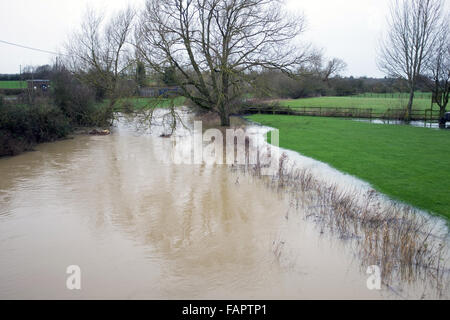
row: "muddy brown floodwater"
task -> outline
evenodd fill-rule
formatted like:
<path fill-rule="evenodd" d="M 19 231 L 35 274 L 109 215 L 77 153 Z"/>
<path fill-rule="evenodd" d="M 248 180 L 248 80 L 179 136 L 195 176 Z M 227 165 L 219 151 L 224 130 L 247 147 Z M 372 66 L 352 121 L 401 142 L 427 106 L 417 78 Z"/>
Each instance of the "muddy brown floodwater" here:
<path fill-rule="evenodd" d="M 40 145 L 34 151 L 10 158 L 0 159 L 0 298 L 63 299 L 307 299 L 319 298 L 344 299 L 398 299 L 398 295 L 384 288 L 380 291 L 370 291 L 366 284 L 368 276 L 361 270 L 359 261 L 345 243 L 320 234 L 313 224 L 292 213 L 289 220 L 285 215 L 292 209 L 288 202 L 262 184 L 245 177 L 239 179 L 225 166 L 174 165 L 170 161 L 172 142 L 157 135 L 137 135 L 133 128 L 120 123 L 111 136 L 77 136 L 73 139 Z M 66 287 L 66 268 L 70 265 L 80 265 L 82 290 L 69 291 Z M 409 292 L 403 292 L 403 297 L 408 297 Z"/>

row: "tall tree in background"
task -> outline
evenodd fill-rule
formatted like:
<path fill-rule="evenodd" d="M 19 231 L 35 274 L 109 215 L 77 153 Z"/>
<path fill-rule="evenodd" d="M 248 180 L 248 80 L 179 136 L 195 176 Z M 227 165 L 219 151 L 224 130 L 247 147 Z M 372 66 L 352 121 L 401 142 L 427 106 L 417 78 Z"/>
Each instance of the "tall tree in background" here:
<path fill-rule="evenodd" d="M 300 65 L 309 59 L 308 47 L 299 48 L 292 45 L 294 39 L 300 35 L 304 28 L 304 17 L 289 17 L 283 10 L 282 1 L 274 0 L 148 0 L 144 11 L 141 16 L 136 42 L 139 52 L 151 68 L 162 75 L 168 66 L 177 72 L 177 83 L 189 99 L 202 109 L 217 112 L 220 116 L 222 125 L 228 126 L 230 114 L 242 95 L 242 89 L 247 86 L 249 73 L 254 70 L 275 69 L 288 73 L 298 69 Z"/>
<path fill-rule="evenodd" d="M 139 60 L 137 60 L 136 63 L 136 82 L 139 87 L 145 87 L 147 84 L 147 78 L 146 73 L 145 66 L 143 62 Z"/>
<path fill-rule="evenodd" d="M 450 93 L 450 26 L 449 24 L 450 14 L 447 14 L 447 16 L 443 21 L 438 33 L 437 40 L 436 40 L 430 57 L 427 61 L 426 70 L 427 75 L 433 84 L 432 89 L 435 100 L 434 102 L 438 105 L 440 110 L 439 121 L 439 128 L 445 128 L 445 115 Z"/>
<path fill-rule="evenodd" d="M 173 67 L 167 67 L 163 69 L 162 80 L 166 85 L 171 86 L 176 85 L 177 82 L 176 77 L 177 77 L 175 68 Z"/>
<path fill-rule="evenodd" d="M 342 59 L 336 58 L 332 58 L 334 59 L 329 60 L 322 72 L 323 81 L 324 81 L 329 85 L 330 85 L 329 81 L 331 77 L 339 75 L 339 73 L 345 71 L 346 67 L 347 69 L 347 64 Z"/>
<path fill-rule="evenodd" d="M 408 83 L 409 91 L 409 98 L 407 108 L 407 112 L 405 120 L 409 121 L 411 117 L 414 95 L 418 78 L 424 70 L 426 60 L 430 57 L 436 39 L 444 8 L 442 0 L 396 0 L 392 4 L 389 19 L 389 30 L 387 36 L 381 44 L 379 62 L 379 67 L 390 76 L 406 79 Z"/>
<path fill-rule="evenodd" d="M 119 83 L 122 77 L 132 65 L 135 60 L 130 58 L 132 53 L 132 47 L 129 42 L 133 27 L 133 21 L 136 14 L 130 7 L 113 16 L 108 20 L 91 9 L 87 10 L 80 30 L 74 34 L 66 46 L 65 63 L 72 72 L 83 82 L 95 88 L 109 98 L 112 107 L 121 95 Z"/>

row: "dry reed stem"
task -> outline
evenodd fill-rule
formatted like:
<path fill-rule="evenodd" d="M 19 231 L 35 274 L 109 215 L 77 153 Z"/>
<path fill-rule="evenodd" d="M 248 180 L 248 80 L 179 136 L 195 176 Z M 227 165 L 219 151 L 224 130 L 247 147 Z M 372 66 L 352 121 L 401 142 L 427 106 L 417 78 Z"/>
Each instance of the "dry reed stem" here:
<path fill-rule="evenodd" d="M 279 159 L 279 169 L 277 174 L 268 177 L 261 175 L 261 170 L 266 164 L 260 163 L 261 155 L 257 149 L 257 165 L 233 166 L 234 171 L 248 174 L 261 180 L 270 188 L 277 192 L 288 196 L 291 204 L 294 208 L 305 213 L 305 218 L 313 220 L 317 223 L 321 230 L 326 229 L 344 240 L 353 241 L 358 254 L 361 259 L 361 266 L 379 265 L 381 269 L 383 283 L 389 287 L 395 279 L 410 284 L 420 280 L 433 282 L 435 288 L 441 292 L 448 284 L 450 270 L 446 269 L 448 253 L 447 240 L 448 235 L 447 231 L 439 231 L 431 219 L 410 206 L 383 199 L 376 191 L 371 190 L 364 194 L 357 190 L 347 191 L 341 191 L 337 185 L 318 180 L 312 173 L 305 169 L 296 168 L 294 164 L 289 165 L 289 159 L 285 153 Z M 280 254 L 278 247 L 276 254 Z"/>

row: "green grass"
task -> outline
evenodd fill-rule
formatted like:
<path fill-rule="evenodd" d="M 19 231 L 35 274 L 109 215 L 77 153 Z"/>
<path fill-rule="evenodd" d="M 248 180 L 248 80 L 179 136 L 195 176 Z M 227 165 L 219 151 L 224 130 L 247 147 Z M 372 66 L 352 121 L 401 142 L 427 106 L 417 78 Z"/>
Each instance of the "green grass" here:
<path fill-rule="evenodd" d="M 293 108 L 306 107 L 340 108 L 371 108 L 377 112 L 384 112 L 388 109 L 400 109 L 405 108 L 408 102 L 407 97 L 397 98 L 371 97 L 366 97 L 355 96 L 351 97 L 329 97 L 307 98 L 292 100 L 283 100 L 279 103 L 283 106 L 288 106 Z M 413 109 L 418 110 L 423 110 L 430 109 L 431 102 L 431 98 L 416 98 L 413 103 Z"/>
<path fill-rule="evenodd" d="M 0 89 L 17 89 L 26 88 L 27 86 L 27 85 L 26 81 L 0 81 Z"/>
<path fill-rule="evenodd" d="M 151 108 L 168 108 L 173 101 L 175 107 L 183 106 L 185 103 L 185 97 L 177 97 L 173 99 L 169 99 L 159 98 L 161 99 L 154 98 L 134 97 L 129 98 L 123 98 L 117 103 L 116 108 L 118 110 L 122 109 L 125 104 L 129 103 L 132 107 L 132 109 L 137 111 L 139 110 L 143 110 Z M 102 103 L 109 103 L 109 100 L 106 100 Z"/>
<path fill-rule="evenodd" d="M 174 106 L 177 107 L 184 105 L 185 101 L 185 97 L 177 97 L 173 99 L 162 99 L 146 98 L 137 97 L 133 98 L 129 98 L 137 110 L 155 107 L 160 108 L 166 108 L 170 106 L 173 101 Z"/>
<path fill-rule="evenodd" d="M 253 121 L 280 129 L 280 146 L 284 148 L 294 150 L 304 155 L 327 163 L 341 171 L 358 177 L 368 182 L 376 189 L 394 199 L 406 202 L 414 206 L 445 217 L 450 220 L 450 151 L 448 147 L 450 143 L 450 131 L 406 126 L 374 124 L 334 118 L 302 117 L 275 115 L 255 115 L 248 117 Z"/>
<path fill-rule="evenodd" d="M 409 93 L 372 93 L 368 92 L 370 93 L 364 93 L 356 95 L 355 97 L 375 98 L 379 98 L 402 99 L 408 99 L 409 97 Z M 424 92 L 418 91 L 416 92 L 415 93 L 415 98 L 422 99 L 426 99 L 430 100 L 433 93 L 429 92 Z"/>

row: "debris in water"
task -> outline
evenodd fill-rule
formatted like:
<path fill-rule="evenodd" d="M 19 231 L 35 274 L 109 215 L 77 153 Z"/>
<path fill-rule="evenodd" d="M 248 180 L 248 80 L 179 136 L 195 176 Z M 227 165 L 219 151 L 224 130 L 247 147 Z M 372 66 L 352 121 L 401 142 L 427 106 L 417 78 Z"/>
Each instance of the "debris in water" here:
<path fill-rule="evenodd" d="M 104 136 L 109 135 L 111 134 L 110 130 L 99 130 L 95 129 L 89 132 L 90 135 L 97 135 Z"/>

